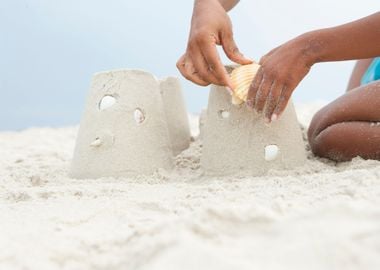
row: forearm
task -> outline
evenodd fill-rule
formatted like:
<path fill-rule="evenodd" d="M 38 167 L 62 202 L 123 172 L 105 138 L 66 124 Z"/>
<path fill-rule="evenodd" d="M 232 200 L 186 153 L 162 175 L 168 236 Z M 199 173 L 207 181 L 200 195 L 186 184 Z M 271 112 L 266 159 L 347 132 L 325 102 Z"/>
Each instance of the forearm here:
<path fill-rule="evenodd" d="M 311 58 L 313 63 L 321 62 L 349 60 L 371 58 L 380 56 L 380 12 L 374 14 L 356 21 L 336 27 L 318 30 L 307 33 L 299 37 L 300 40 L 303 40 L 305 53 Z"/>
<path fill-rule="evenodd" d="M 195 5 L 196 5 L 201 2 L 210 1 L 215 1 L 219 3 L 224 9 L 227 12 L 231 10 L 240 0 L 195 0 Z"/>

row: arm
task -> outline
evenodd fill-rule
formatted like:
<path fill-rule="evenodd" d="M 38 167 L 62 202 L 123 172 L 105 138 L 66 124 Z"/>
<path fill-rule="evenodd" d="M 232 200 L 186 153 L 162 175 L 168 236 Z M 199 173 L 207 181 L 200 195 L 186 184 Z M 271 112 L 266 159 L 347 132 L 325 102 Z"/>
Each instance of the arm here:
<path fill-rule="evenodd" d="M 305 35 L 310 37 L 311 47 L 315 47 L 310 52 L 313 58 L 313 63 L 322 62 L 372 58 L 380 55 L 380 12 L 347 24 L 331 28 L 318 30 Z"/>
<path fill-rule="evenodd" d="M 380 12 L 350 23 L 335 27 L 309 32 L 289 41 L 273 50 L 263 57 L 260 61 L 261 67 L 250 88 L 247 101 L 248 105 L 254 108 L 259 112 L 265 110 L 265 116 L 268 121 L 275 121 L 284 110 L 292 93 L 297 86 L 306 75 L 314 64 L 321 62 L 371 58 L 376 56 L 380 56 Z"/>
<path fill-rule="evenodd" d="M 230 79 L 220 59 L 216 47 L 217 45 L 221 45 L 228 58 L 235 62 L 242 64 L 247 64 L 252 62 L 243 56 L 239 51 L 233 38 L 232 25 L 226 11 L 230 10 L 233 6 L 237 4 L 238 0 L 195 0 L 190 33 L 187 48 L 185 54 L 177 61 L 177 67 L 184 77 L 202 86 L 206 86 L 211 83 L 219 85 L 224 85 L 232 88 Z"/>

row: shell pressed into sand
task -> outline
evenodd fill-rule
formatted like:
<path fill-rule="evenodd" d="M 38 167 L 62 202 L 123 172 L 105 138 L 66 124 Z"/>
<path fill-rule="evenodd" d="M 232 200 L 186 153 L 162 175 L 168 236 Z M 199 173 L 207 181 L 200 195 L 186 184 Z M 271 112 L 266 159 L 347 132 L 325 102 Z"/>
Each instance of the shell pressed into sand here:
<path fill-rule="evenodd" d="M 234 69 L 231 73 L 231 77 L 233 88 L 232 99 L 232 103 L 235 105 L 239 105 L 243 103 L 244 102 L 246 102 L 249 88 L 260 67 L 260 65 L 256 63 L 240 66 Z"/>

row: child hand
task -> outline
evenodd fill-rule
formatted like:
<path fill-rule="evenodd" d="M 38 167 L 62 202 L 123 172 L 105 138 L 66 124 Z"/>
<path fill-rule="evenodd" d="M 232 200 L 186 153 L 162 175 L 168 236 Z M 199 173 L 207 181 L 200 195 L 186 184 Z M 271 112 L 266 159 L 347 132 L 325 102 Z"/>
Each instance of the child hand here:
<path fill-rule="evenodd" d="M 218 0 L 200 0 L 195 2 L 189 38 L 186 53 L 177 61 L 177 67 L 183 76 L 189 80 L 199 85 L 206 86 L 211 83 L 219 85 L 223 85 L 232 88 L 230 79 L 221 61 L 217 52 L 216 45 L 221 45 L 227 55 L 231 60 L 240 64 L 250 64 L 252 61 L 244 57 L 239 51 L 234 41 L 231 22 L 225 10 Z"/>
<path fill-rule="evenodd" d="M 261 67 L 251 85 L 248 94 L 247 101 L 247 105 L 253 108 L 260 113 L 265 109 L 264 114 L 267 122 L 275 121 L 285 109 L 293 91 L 309 71 L 311 67 L 315 62 L 311 53 L 312 48 L 308 45 L 309 41 L 301 36 L 282 45 L 274 49 L 261 58 L 260 63 Z"/>

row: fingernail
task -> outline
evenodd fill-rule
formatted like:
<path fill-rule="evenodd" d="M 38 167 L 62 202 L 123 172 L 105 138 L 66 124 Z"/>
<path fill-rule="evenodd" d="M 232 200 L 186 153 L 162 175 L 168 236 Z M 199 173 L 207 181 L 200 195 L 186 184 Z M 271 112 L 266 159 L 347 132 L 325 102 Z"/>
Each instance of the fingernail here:
<path fill-rule="evenodd" d="M 233 92 L 231 88 L 229 87 L 225 87 L 231 96 L 233 93 Z"/>
<path fill-rule="evenodd" d="M 253 104 L 252 100 L 247 100 L 246 105 L 251 108 L 253 108 Z"/>
<path fill-rule="evenodd" d="M 265 117 L 265 122 L 266 124 L 270 124 L 271 120 L 267 117 Z"/>
<path fill-rule="evenodd" d="M 271 119 L 272 122 L 276 121 L 278 119 L 278 115 L 276 114 L 272 114 Z"/>

